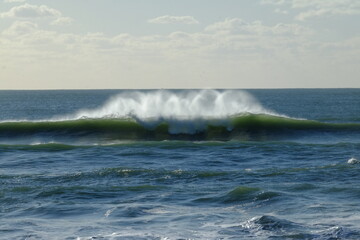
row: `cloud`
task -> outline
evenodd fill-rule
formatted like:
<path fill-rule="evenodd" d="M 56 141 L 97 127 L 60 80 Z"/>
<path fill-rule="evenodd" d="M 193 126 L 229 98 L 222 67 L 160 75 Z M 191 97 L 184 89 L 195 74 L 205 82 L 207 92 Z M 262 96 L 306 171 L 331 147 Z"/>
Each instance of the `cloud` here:
<path fill-rule="evenodd" d="M 113 63 L 120 59 L 133 58 L 140 62 L 150 59 L 163 59 L 165 65 L 169 61 L 194 57 L 194 59 L 218 59 L 225 57 L 246 59 L 246 57 L 266 59 L 268 55 L 272 58 L 291 48 L 296 49 L 303 48 L 312 31 L 295 24 L 286 24 L 266 25 L 259 21 L 248 22 L 235 18 L 213 23 L 203 30 L 195 33 L 175 32 L 168 35 L 157 35 L 135 36 L 128 34 L 121 34 L 113 36 L 109 36 L 103 33 L 75 34 L 66 34 L 42 29 L 36 24 L 29 21 L 16 21 L 7 29 L 0 33 L 0 37 L 4 42 L 0 48 L 10 54 L 15 53 L 17 49 L 23 49 L 17 53 L 24 56 L 29 51 L 40 56 L 66 56 L 70 59 L 76 57 L 84 59 L 112 59 Z M 156 61 L 150 60 L 151 64 Z"/>
<path fill-rule="evenodd" d="M 276 8 L 274 12 L 277 13 L 285 15 L 289 14 L 289 12 L 288 11 L 277 8 L 277 10 Z"/>
<path fill-rule="evenodd" d="M 38 29 L 38 25 L 32 22 L 26 21 L 16 21 L 7 29 L 2 33 L 6 36 L 21 36 L 27 34 L 33 33 L 34 31 Z"/>
<path fill-rule="evenodd" d="M 360 1 L 356 0 L 333 0 L 329 1 L 319 0 L 262 0 L 261 3 L 264 4 L 268 4 L 287 7 L 287 10 L 290 8 L 295 10 L 299 10 L 301 12 L 296 15 L 295 19 L 300 21 L 304 21 L 311 18 L 326 16 L 347 15 L 356 15 L 360 14 Z M 281 10 L 277 7 L 277 12 L 286 11 L 286 10 Z"/>
<path fill-rule="evenodd" d="M 357 85 L 360 42 L 357 38 L 342 43 L 336 41 L 325 44 L 319 41 L 313 31 L 298 24 L 269 24 L 258 21 L 248 21 L 238 18 L 228 18 L 210 25 L 198 32 L 176 32 L 166 35 L 150 35 L 136 36 L 124 33 L 110 36 L 101 32 L 84 34 L 78 33 L 66 33 L 47 30 L 27 19 L 15 22 L 8 28 L 0 33 L 0 55 L 7 60 L 8 71 L 2 75 L 14 84 L 29 78 L 44 81 L 40 84 L 31 83 L 28 87 L 35 88 L 46 86 L 53 88 L 97 88 L 176 87 L 186 87 L 185 82 L 191 87 L 277 87 L 311 86 L 323 72 L 330 73 L 322 78 L 330 77 L 334 81 L 345 75 Z M 307 85 L 301 81 L 308 81 Z"/>
<path fill-rule="evenodd" d="M 170 24 L 174 23 L 189 24 L 199 24 L 199 21 L 194 18 L 195 17 L 189 16 L 174 16 L 164 15 L 166 16 L 162 16 L 148 20 L 149 23 L 162 24 Z"/>
<path fill-rule="evenodd" d="M 296 16 L 296 20 L 303 21 L 304 21 L 310 18 L 326 16 L 345 15 L 356 15 L 360 14 L 360 3 L 358 6 L 354 5 L 344 5 L 340 4 L 338 5 L 329 6 L 325 7 L 319 6 L 314 6 L 314 8 L 306 11 L 302 12 Z"/>
<path fill-rule="evenodd" d="M 25 4 L 11 8 L 10 10 L 6 12 L 0 13 L 0 18 L 5 18 L 26 19 L 31 19 L 44 18 L 55 19 L 50 23 L 53 25 L 60 25 L 69 24 L 73 21 L 71 18 L 67 17 L 63 17 L 62 13 L 59 11 L 53 8 L 51 8 L 45 5 L 33 5 L 26 3 Z"/>
<path fill-rule="evenodd" d="M 247 34 L 266 35 L 298 35 L 311 34 L 311 30 L 296 24 L 284 24 L 280 23 L 273 26 L 269 26 L 265 25 L 260 21 L 247 22 L 241 19 L 237 18 L 229 18 L 223 21 L 215 23 L 205 28 L 205 31 L 212 32 L 222 33 L 227 34 L 236 34 L 249 35 Z"/>
<path fill-rule="evenodd" d="M 73 19 L 68 17 L 60 17 L 51 22 L 51 25 L 68 25 L 72 23 L 73 21 Z"/>
<path fill-rule="evenodd" d="M 262 0 L 261 3 L 262 4 L 267 4 L 278 5 L 282 5 L 286 3 L 287 2 L 289 1 L 285 0 Z"/>
<path fill-rule="evenodd" d="M 275 52 L 294 46 L 302 47 L 307 38 L 313 34 L 311 30 L 296 24 L 286 24 L 266 25 L 259 21 L 247 22 L 238 18 L 233 18 L 211 24 L 202 31 L 194 33 L 178 32 L 174 32 L 168 35 L 150 35 L 139 37 L 133 36 L 129 34 L 121 34 L 113 36 L 108 36 L 102 33 L 76 34 L 63 34 L 42 30 L 34 23 L 27 21 L 17 21 L 8 28 L 2 34 L 9 37 L 9 41 L 14 43 L 20 41 L 29 46 L 29 48 L 36 49 L 37 46 L 31 46 L 35 43 L 41 43 L 42 49 L 52 45 L 62 46 L 63 49 L 73 48 L 80 49 L 86 49 L 86 53 L 95 52 L 98 54 L 109 53 L 107 54 L 132 55 L 140 56 L 142 55 L 153 56 L 157 55 L 166 58 L 176 58 L 180 56 L 195 55 L 199 56 L 220 55 L 231 55 L 236 56 L 239 51 L 248 55 L 258 56 L 263 55 L 265 51 L 270 52 Z"/>
<path fill-rule="evenodd" d="M 1 13 L 0 17 L 5 18 L 30 18 L 51 17 L 60 17 L 62 13 L 55 9 L 47 7 L 48 6 L 43 5 L 39 6 L 35 5 L 31 5 L 26 3 L 22 5 L 13 7 L 7 12 Z"/>
<path fill-rule="evenodd" d="M 15 3 L 24 2 L 27 0 L 4 0 L 5 3 Z"/>

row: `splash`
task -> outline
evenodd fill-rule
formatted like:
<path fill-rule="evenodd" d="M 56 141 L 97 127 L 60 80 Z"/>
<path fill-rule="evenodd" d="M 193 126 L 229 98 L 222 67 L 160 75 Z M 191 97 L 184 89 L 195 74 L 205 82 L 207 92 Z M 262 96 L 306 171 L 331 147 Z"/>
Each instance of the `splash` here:
<path fill-rule="evenodd" d="M 87 109 L 79 111 L 72 117 L 76 119 L 83 118 L 127 118 L 129 117 L 144 121 L 151 119 L 154 120 L 163 119 L 167 120 L 172 119 L 190 120 L 199 119 L 221 119 L 245 113 L 258 114 L 276 114 L 264 108 L 252 95 L 244 91 L 234 90 L 227 90 L 223 91 L 217 90 L 196 90 L 180 91 L 158 90 L 156 91 L 134 91 L 121 93 L 113 97 L 106 103 L 102 106 L 96 109 Z"/>
<path fill-rule="evenodd" d="M 359 160 L 353 157 L 351 158 L 346 162 L 349 164 L 359 164 L 360 162 Z"/>
<path fill-rule="evenodd" d="M 204 130 L 211 120 L 212 125 L 226 126 L 230 128 L 229 117 L 245 114 L 264 114 L 277 115 L 277 114 L 264 108 L 252 95 L 244 91 L 238 90 L 209 90 L 173 90 L 137 91 L 125 91 L 111 98 L 101 107 L 94 109 L 84 109 L 79 111 L 72 115 L 65 117 L 66 120 L 70 120 L 86 118 L 94 119 L 107 118 L 134 119 L 135 121 L 148 128 L 154 128 L 160 124 L 166 122 L 169 126 L 169 132 L 174 133 L 193 133 Z"/>

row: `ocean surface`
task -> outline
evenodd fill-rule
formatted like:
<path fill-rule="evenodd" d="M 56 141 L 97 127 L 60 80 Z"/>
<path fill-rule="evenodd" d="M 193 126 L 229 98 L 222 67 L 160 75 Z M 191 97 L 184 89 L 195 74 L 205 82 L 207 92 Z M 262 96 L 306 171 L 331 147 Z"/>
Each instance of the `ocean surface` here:
<path fill-rule="evenodd" d="M 360 239 L 360 89 L 284 89 L 280 90 L 67 90 L 57 91 L 0 91 L 0 239 L 224 239 Z"/>

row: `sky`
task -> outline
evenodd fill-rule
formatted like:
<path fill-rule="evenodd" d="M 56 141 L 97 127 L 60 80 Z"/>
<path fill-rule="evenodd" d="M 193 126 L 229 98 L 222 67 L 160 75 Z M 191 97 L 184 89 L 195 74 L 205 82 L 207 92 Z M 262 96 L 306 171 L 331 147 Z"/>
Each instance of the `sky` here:
<path fill-rule="evenodd" d="M 133 89 L 188 88 L 360 88 L 360 0 L 139 0 L 0 0 L 0 89 Z"/>

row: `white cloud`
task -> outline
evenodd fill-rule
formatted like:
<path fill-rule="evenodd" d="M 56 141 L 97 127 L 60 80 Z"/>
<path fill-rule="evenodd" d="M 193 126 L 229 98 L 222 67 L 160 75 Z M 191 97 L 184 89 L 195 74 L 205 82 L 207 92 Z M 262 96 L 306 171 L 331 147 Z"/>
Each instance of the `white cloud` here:
<path fill-rule="evenodd" d="M 121 34 L 114 36 L 108 36 L 102 33 L 90 33 L 85 35 L 77 34 L 63 34 L 42 30 L 36 24 L 26 21 L 17 21 L 1 34 L 10 37 L 18 42 L 29 45 L 29 48 L 36 49 L 30 44 L 41 43 L 44 49 L 48 43 L 49 49 L 55 44 L 65 49 L 74 47 L 78 49 L 88 49 L 84 52 L 98 52 L 95 54 L 101 54 L 108 51 L 112 54 L 123 53 L 134 55 L 162 56 L 166 58 L 176 58 L 180 56 L 195 55 L 199 56 L 222 55 L 238 55 L 237 51 L 244 52 L 248 55 L 261 56 L 266 52 L 276 52 L 282 49 L 289 48 L 290 45 L 297 48 L 301 48 L 305 40 L 312 34 L 311 30 L 295 24 L 278 24 L 270 26 L 264 24 L 259 21 L 250 22 L 246 22 L 240 19 L 234 18 L 215 23 L 206 27 L 203 31 L 195 33 L 178 32 L 174 32 L 168 35 L 149 35 L 141 37 L 137 37 L 127 34 Z M 27 33 L 26 39 L 22 36 Z"/>
<path fill-rule="evenodd" d="M 25 3 L 25 4 L 11 8 L 10 10 L 6 12 L 0 13 L 0 18 L 5 18 L 26 19 L 33 19 L 42 18 L 55 19 L 50 23 L 53 25 L 63 25 L 70 24 L 73 20 L 74 19 L 68 17 L 64 17 L 61 12 L 53 8 L 51 8 L 45 5 L 31 5 L 27 3 Z"/>
<path fill-rule="evenodd" d="M 269 4 L 279 6 L 287 7 L 287 9 L 285 10 L 277 8 L 277 12 L 287 11 L 290 8 L 300 11 L 295 18 L 297 20 L 302 21 L 306 20 L 310 18 L 326 16 L 345 15 L 356 15 L 360 14 L 360 1 L 356 0 L 327 0 L 329 1 L 323 0 L 262 0 L 261 3 L 264 4 Z"/>
<path fill-rule="evenodd" d="M 199 24 L 199 21 L 194 18 L 195 17 L 189 16 L 174 16 L 164 15 L 166 16 L 162 16 L 148 20 L 149 23 L 162 24 L 170 24 L 174 23 L 189 24 Z"/>
<path fill-rule="evenodd" d="M 278 5 L 282 5 L 286 3 L 287 2 L 289 1 L 285 0 L 261 0 L 261 3 L 264 4 L 269 4 Z"/>
<path fill-rule="evenodd" d="M 324 4 L 320 2 L 315 1 L 310 3 L 304 2 L 294 2 L 293 7 L 296 8 L 307 8 L 308 10 L 302 12 L 297 15 L 296 18 L 298 20 L 303 21 L 310 18 L 325 16 L 344 15 L 356 15 L 360 14 L 360 2 L 345 1 L 341 2 L 333 1 L 335 2 L 329 1 L 333 4 Z"/>
<path fill-rule="evenodd" d="M 44 5 L 39 6 L 35 5 L 31 5 L 26 3 L 22 5 L 13 7 L 7 12 L 1 13 L 0 16 L 3 18 L 29 18 L 50 17 L 60 17 L 62 13 L 55 9 L 51 8 L 50 8 Z"/>
<path fill-rule="evenodd" d="M 68 17 L 60 17 L 51 22 L 51 25 L 68 25 L 72 23 L 73 21 L 73 19 Z"/>
<path fill-rule="evenodd" d="M 286 10 L 283 10 L 279 8 L 277 8 L 277 10 L 276 8 L 274 12 L 277 13 L 286 15 L 290 13 Z"/>
<path fill-rule="evenodd" d="M 140 37 L 127 34 L 121 34 L 114 36 L 108 36 L 103 33 L 73 34 L 64 34 L 42 30 L 36 25 L 29 22 L 16 22 L 2 34 L 8 40 L 10 45 L 19 43 L 41 56 L 46 53 L 49 57 L 61 55 L 72 60 L 75 56 L 83 59 L 109 59 L 113 62 L 134 58 L 141 62 L 150 64 L 147 59 L 152 63 L 159 61 L 166 65 L 170 61 L 186 61 L 190 63 L 194 61 L 218 61 L 222 59 L 232 59 L 236 62 L 240 59 L 276 59 L 284 53 L 292 55 L 306 50 L 311 31 L 295 24 L 287 24 L 265 25 L 258 21 L 248 23 L 240 19 L 227 19 L 208 26 L 202 31 L 196 33 L 174 32 L 168 35 L 148 35 Z M 7 49 L 14 49 L 18 48 L 8 46 Z M 19 54 L 23 54 L 27 52 L 22 50 Z M 295 52 L 290 54 L 290 49 Z"/>
<path fill-rule="evenodd" d="M 19 36 L 27 34 L 34 32 L 34 30 L 38 29 L 38 25 L 32 22 L 24 21 L 16 21 L 7 29 L 3 32 L 4 35 L 9 36 Z"/>
<path fill-rule="evenodd" d="M 39 26 L 28 21 L 18 21 L 0 34 L 0 55 L 7 60 L 8 72 L 2 72 L 3 76 L 15 83 L 25 78 L 42 79 L 44 85 L 28 85 L 31 87 L 48 86 L 52 88 L 94 88 L 185 87 L 184 82 L 190 87 L 277 87 L 312 86 L 322 72 L 318 68 L 332 73 L 338 71 L 337 75 L 327 74 L 335 82 L 341 74 L 349 76 L 350 81 L 358 70 L 360 44 L 359 39 L 341 43 L 335 42 L 326 45 L 316 41 L 311 30 L 297 24 L 286 24 L 282 23 L 270 25 L 257 21 L 249 22 L 236 18 L 230 18 L 212 24 L 197 33 L 175 32 L 168 35 L 153 35 L 137 36 L 126 34 L 110 36 L 103 33 L 73 34 L 44 30 Z M 300 81 L 308 81 L 306 85 Z"/>
<path fill-rule="evenodd" d="M 5 3 L 15 3 L 24 2 L 27 0 L 4 0 Z"/>
<path fill-rule="evenodd" d="M 265 25 L 260 21 L 247 22 L 241 19 L 237 18 L 233 18 L 231 19 L 227 19 L 224 21 L 215 23 L 207 27 L 206 27 L 205 31 L 215 32 L 229 34 L 244 34 L 242 35 L 251 34 L 263 35 L 267 34 L 280 35 L 286 34 L 297 35 L 311 34 L 312 32 L 311 30 L 296 24 L 278 24 L 273 26 L 269 26 Z"/>

